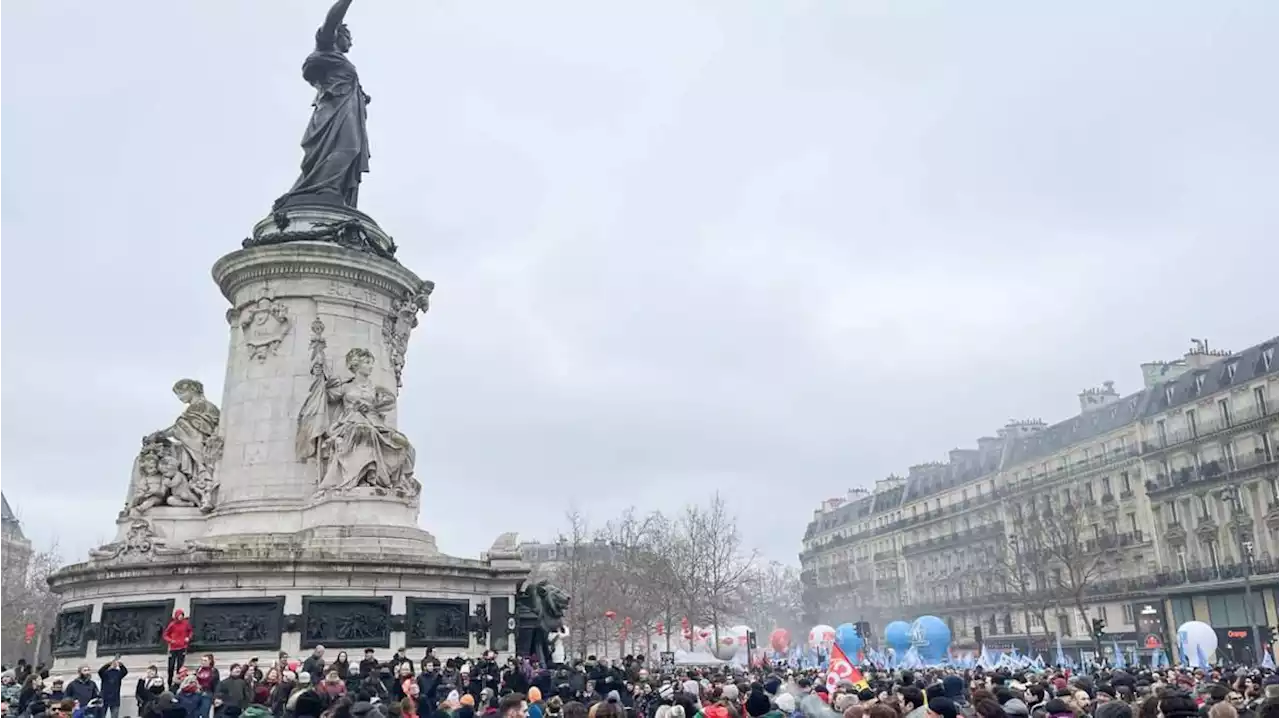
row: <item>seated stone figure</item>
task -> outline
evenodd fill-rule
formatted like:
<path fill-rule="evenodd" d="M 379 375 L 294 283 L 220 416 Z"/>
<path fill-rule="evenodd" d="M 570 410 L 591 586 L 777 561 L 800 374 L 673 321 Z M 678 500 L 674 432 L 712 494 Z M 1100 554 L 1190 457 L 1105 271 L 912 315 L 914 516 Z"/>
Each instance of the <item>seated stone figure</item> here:
<path fill-rule="evenodd" d="M 185 406 L 184 410 L 171 426 L 143 437 L 143 446 L 135 460 L 131 484 L 132 488 L 125 513 L 138 518 L 157 506 L 198 507 L 205 511 L 212 511 L 217 488 L 214 475 L 222 444 L 218 433 L 220 414 L 218 408 L 204 396 L 204 386 L 196 380 L 183 379 L 174 384 L 173 392 Z"/>
<path fill-rule="evenodd" d="M 350 379 L 342 379 L 328 376 L 320 364 L 316 380 L 299 416 L 299 446 L 303 452 L 302 459 L 317 458 L 321 472 L 318 490 L 323 493 L 365 486 L 405 495 L 416 495 L 421 487 L 413 477 L 415 452 L 407 437 L 389 425 L 385 416 L 395 407 L 396 396 L 391 390 L 374 384 L 371 377 L 374 365 L 374 356 L 367 349 L 355 348 L 346 354 L 346 366 L 353 373 Z"/>

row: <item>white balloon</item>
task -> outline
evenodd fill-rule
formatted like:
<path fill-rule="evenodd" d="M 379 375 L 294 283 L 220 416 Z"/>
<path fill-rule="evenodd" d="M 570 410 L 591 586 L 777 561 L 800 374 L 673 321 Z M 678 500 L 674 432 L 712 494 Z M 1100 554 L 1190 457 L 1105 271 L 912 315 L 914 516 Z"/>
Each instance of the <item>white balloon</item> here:
<path fill-rule="evenodd" d="M 752 631 L 748 626 L 740 624 L 730 628 L 729 631 L 736 641 L 740 648 L 745 648 L 748 642 L 748 634 Z"/>
<path fill-rule="evenodd" d="M 1218 643 L 1217 633 L 1209 625 L 1200 621 L 1188 621 L 1178 628 L 1177 637 L 1180 644 L 1179 649 L 1185 653 L 1190 662 L 1197 663 L 1201 656 L 1206 663 L 1212 662 Z"/>
<path fill-rule="evenodd" d="M 811 648 L 829 650 L 834 643 L 835 639 L 835 629 L 828 625 L 820 624 L 813 627 L 809 633 L 809 639 L 808 643 Z"/>

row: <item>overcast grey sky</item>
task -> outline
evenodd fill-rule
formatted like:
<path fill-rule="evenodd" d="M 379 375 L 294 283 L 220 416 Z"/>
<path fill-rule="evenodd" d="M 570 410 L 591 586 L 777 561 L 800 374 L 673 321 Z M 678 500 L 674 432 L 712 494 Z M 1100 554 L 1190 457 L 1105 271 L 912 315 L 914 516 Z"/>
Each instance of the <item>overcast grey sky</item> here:
<path fill-rule="evenodd" d="M 504 530 L 550 539 L 571 500 L 598 518 L 627 506 L 675 508 L 721 489 L 740 513 L 749 544 L 794 563 L 804 525 L 820 500 L 971 443 L 1013 417 L 1067 418 L 1080 389 L 1113 378 L 1122 392 L 1139 388 L 1138 362 L 1177 356 L 1194 336 L 1237 349 L 1277 333 L 1277 11 L 1275 2 L 986 2 L 739 0 L 580 1 L 356 0 L 348 18 L 356 42 L 351 54 L 369 94 L 372 163 L 360 205 L 399 241 L 403 263 L 438 283 L 432 309 L 411 340 L 400 426 L 416 442 L 425 494 L 422 521 L 448 553 L 475 555 Z M 220 400 L 227 345 L 226 304 L 209 277 L 211 262 L 234 248 L 295 178 L 311 94 L 299 71 L 327 5 L 323 0 L 124 1 L 12 0 L 3 10 L 3 489 L 38 543 L 58 536 L 69 559 L 111 536 L 139 438 L 177 415 L 171 382 L 194 375 Z"/>

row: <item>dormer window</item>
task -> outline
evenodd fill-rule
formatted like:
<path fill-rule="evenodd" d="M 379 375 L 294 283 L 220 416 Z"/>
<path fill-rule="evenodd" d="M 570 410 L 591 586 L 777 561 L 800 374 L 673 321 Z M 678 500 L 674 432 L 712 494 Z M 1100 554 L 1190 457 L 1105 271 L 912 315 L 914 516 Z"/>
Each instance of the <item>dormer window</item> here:
<path fill-rule="evenodd" d="M 1195 390 L 1197 394 L 1202 390 L 1205 378 L 1204 374 L 1197 374 L 1195 378 Z"/>
<path fill-rule="evenodd" d="M 1234 380 L 1236 374 L 1238 362 L 1233 361 L 1228 363 L 1226 367 L 1226 371 L 1227 381 L 1230 382 Z"/>
<path fill-rule="evenodd" d="M 1270 371 L 1274 368 L 1275 352 L 1275 347 L 1269 347 L 1264 350 L 1262 356 L 1264 367 L 1266 371 Z"/>
<path fill-rule="evenodd" d="M 1173 403 L 1174 393 L 1174 386 L 1168 386 L 1165 390 L 1166 403 L 1171 405 Z"/>

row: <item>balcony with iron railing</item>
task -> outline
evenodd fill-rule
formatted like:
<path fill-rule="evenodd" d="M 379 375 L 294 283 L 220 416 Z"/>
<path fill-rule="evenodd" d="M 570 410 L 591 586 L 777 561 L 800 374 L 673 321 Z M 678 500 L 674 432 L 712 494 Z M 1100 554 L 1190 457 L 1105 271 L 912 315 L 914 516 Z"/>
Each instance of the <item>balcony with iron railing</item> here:
<path fill-rule="evenodd" d="M 1274 470 L 1277 465 L 1276 458 L 1260 448 L 1254 452 L 1229 459 L 1217 459 L 1205 462 L 1199 467 L 1183 467 L 1168 474 L 1160 473 L 1145 483 L 1146 493 L 1152 497 L 1185 489 L 1208 490 L 1215 485 L 1244 478 L 1250 473 L 1257 471 L 1264 471 L 1269 467 Z"/>
<path fill-rule="evenodd" d="M 1116 534 L 1104 534 L 1095 539 L 1089 539 L 1085 541 L 1085 548 L 1087 553 L 1094 553 L 1101 551 L 1113 550 L 1143 545 L 1150 542 L 1152 537 L 1140 530 Z"/>
<path fill-rule="evenodd" d="M 1244 575 L 1268 577 L 1273 585 L 1280 568 L 1280 562 L 1272 558 L 1253 561 L 1248 572 L 1244 563 L 1234 563 L 1203 567 L 1190 567 L 1185 570 L 1167 570 L 1141 577 L 1112 579 L 1088 583 L 1083 593 L 1089 599 L 1174 592 L 1181 588 L 1200 584 L 1244 579 Z M 1055 601 L 1068 604 L 1072 601 L 1071 590 L 1050 588 L 1027 591 L 995 591 L 942 602 L 927 601 L 907 604 L 917 612 L 944 611 L 956 608 L 971 608 L 993 606 L 1049 605 Z M 955 577 L 946 577 L 941 580 L 952 581 Z"/>
<path fill-rule="evenodd" d="M 1099 471 L 1138 458 L 1141 453 L 1138 447 L 1114 448 L 1112 451 L 1068 464 L 1061 465 L 1052 469 L 1029 476 L 1008 484 L 1006 489 L 1011 493 L 1020 493 L 1033 490 L 1039 490 L 1047 483 L 1054 483 L 1061 479 L 1070 478 L 1082 479 Z"/>
<path fill-rule="evenodd" d="M 1168 431 L 1164 435 L 1145 440 L 1141 444 L 1144 456 L 1157 453 L 1199 440 L 1211 438 L 1220 433 L 1236 429 L 1246 428 L 1258 421 L 1276 415 L 1277 407 L 1274 402 L 1268 402 L 1266 406 L 1251 405 L 1244 408 L 1233 410 L 1226 418 L 1220 414 L 1207 416 L 1197 421 L 1194 425 Z"/>
<path fill-rule="evenodd" d="M 915 555 L 945 548 L 953 548 L 984 539 L 1001 538 L 1005 537 L 1005 526 L 1003 520 L 952 532 L 945 535 L 924 539 L 919 539 L 904 545 L 902 549 L 903 556 Z"/>

